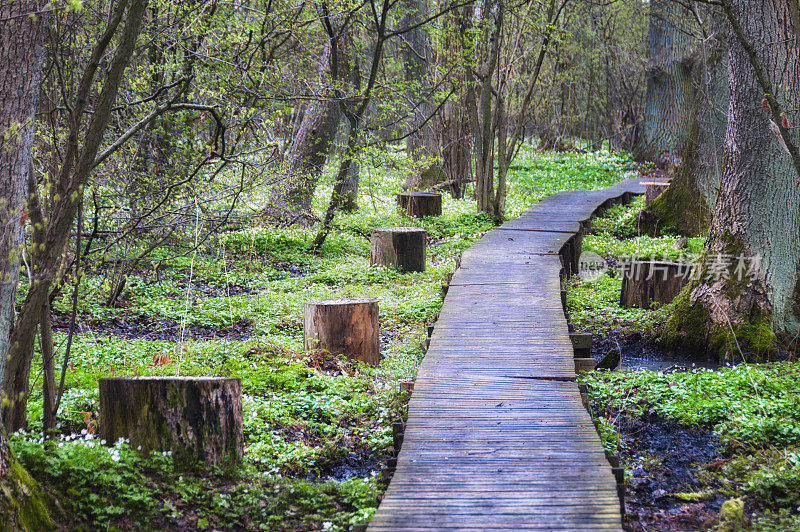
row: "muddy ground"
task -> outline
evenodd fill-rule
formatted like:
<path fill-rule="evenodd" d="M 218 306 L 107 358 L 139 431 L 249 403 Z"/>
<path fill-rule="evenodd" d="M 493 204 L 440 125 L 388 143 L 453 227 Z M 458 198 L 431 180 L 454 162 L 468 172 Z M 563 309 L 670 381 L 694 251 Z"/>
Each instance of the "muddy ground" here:
<path fill-rule="evenodd" d="M 626 513 L 624 523 L 627 530 L 641 531 L 648 530 L 670 531 L 708 529 L 716 523 L 721 505 L 726 500 L 711 492 L 705 494 L 696 476 L 704 465 L 711 464 L 722 458 L 718 450 L 718 438 L 709 431 L 686 427 L 664 419 L 651 411 L 640 417 L 621 416 L 618 421 L 623 447 L 621 458 L 626 467 Z"/>
<path fill-rule="evenodd" d="M 725 499 L 713 492 L 704 493 L 697 477 L 700 470 L 723 459 L 720 453 L 718 437 L 710 431 L 686 426 L 663 418 L 651 409 L 641 416 L 633 416 L 625 412 L 617 412 L 609 419 L 619 431 L 621 438 L 621 461 L 626 470 L 626 514 L 624 520 L 624 529 L 632 531 L 689 531 L 710 529 L 717 523 L 719 511 Z M 591 355 L 599 362 L 612 348 L 621 352 L 620 371 L 633 371 L 640 369 L 668 372 L 688 371 L 698 366 L 714 369 L 718 367 L 716 360 L 682 356 L 678 354 L 668 353 L 635 334 L 613 334 L 595 338 Z"/>

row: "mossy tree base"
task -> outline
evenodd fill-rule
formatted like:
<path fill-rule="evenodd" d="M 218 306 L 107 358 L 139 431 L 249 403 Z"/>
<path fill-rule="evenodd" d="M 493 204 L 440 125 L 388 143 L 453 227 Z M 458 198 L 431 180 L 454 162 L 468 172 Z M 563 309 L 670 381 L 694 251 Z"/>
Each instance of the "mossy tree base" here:
<path fill-rule="evenodd" d="M 782 347 L 778 336 L 773 332 L 768 304 L 756 303 L 752 297 L 743 298 L 738 294 L 730 295 L 715 293 L 713 285 L 694 283 L 684 289 L 672 304 L 670 315 L 661 334 L 661 338 L 665 345 L 672 349 L 680 349 L 695 353 L 705 353 L 717 356 L 720 362 L 741 362 L 743 357 L 750 362 L 762 362 Z M 743 313 L 743 307 L 750 307 Z"/>
<path fill-rule="evenodd" d="M 642 232 L 654 236 L 664 233 L 673 233 L 685 236 L 695 236 L 707 233 L 711 217 L 710 207 L 701 193 L 682 181 L 680 177 L 676 177 L 672 184 L 660 195 L 653 202 L 639 217 L 639 225 Z"/>
<path fill-rule="evenodd" d="M 0 475 L 0 531 L 38 531 L 55 530 L 59 528 L 54 519 L 64 518 L 61 512 L 44 492 L 40 486 L 13 456 L 10 452 L 6 452 L 4 474 Z"/>

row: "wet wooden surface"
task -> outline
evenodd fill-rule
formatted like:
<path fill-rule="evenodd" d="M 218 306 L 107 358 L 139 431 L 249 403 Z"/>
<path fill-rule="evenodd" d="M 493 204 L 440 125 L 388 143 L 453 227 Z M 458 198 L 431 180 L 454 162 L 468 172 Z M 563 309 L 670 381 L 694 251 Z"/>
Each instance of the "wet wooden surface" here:
<path fill-rule="evenodd" d="M 548 198 L 487 235 L 463 254 L 461 266 L 454 274 L 427 352 L 416 377 L 397 467 L 382 502 L 368 526 L 368 530 L 517 530 L 522 529 L 609 530 L 622 529 L 616 482 L 589 414 L 584 410 L 575 376 L 573 350 L 561 302 L 560 252 L 575 234 L 584 229 L 597 209 L 613 201 L 645 190 L 635 179 L 602 191 L 569 191 Z"/>

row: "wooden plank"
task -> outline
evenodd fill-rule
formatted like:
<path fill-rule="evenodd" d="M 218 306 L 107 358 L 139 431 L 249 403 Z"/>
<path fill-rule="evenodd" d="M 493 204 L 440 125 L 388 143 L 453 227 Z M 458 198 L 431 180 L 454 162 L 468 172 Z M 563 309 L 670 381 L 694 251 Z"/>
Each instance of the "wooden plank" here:
<path fill-rule="evenodd" d="M 618 530 L 622 527 L 616 483 L 595 427 L 583 405 L 581 391 L 574 382 L 576 361 L 561 302 L 560 251 L 570 241 L 569 258 L 579 253 L 580 242 L 572 237 L 586 228 L 593 214 L 602 207 L 644 192 L 644 187 L 631 180 L 601 191 L 569 191 L 547 198 L 515 219 L 490 232 L 462 255 L 459 268 L 453 274 L 439 318 L 430 334 L 430 345 L 416 376 L 394 474 L 382 502 L 369 524 L 369 530 Z"/>

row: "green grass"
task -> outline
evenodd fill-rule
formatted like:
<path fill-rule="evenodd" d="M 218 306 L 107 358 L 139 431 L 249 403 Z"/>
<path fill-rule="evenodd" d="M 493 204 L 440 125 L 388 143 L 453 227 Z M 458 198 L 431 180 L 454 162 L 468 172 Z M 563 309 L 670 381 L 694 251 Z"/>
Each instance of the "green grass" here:
<path fill-rule="evenodd" d="M 668 309 L 652 313 L 651 309 L 623 308 L 620 304 L 620 297 L 622 281 L 619 269 L 624 260 L 659 260 L 693 262 L 698 259 L 706 239 L 701 237 L 684 239 L 674 236 L 652 237 L 640 234 L 636 219 L 645 205 L 644 197 L 640 196 L 628 204 L 612 206 L 601 216 L 592 220 L 591 233 L 582 238 L 582 251 L 595 253 L 607 261 L 608 269 L 599 277 L 583 279 L 576 277 L 567 282 L 567 306 L 573 322 L 577 327 L 605 334 L 621 329 L 627 333 L 634 332 L 653 338 L 666 318 Z"/>
<path fill-rule="evenodd" d="M 604 274 L 594 279 L 586 280 L 574 278 L 567 282 L 567 307 L 573 323 L 578 329 L 591 330 L 599 334 L 607 334 L 619 329 L 634 330 L 643 333 L 653 330 L 663 319 L 660 314 L 655 314 L 646 309 L 632 308 L 624 308 L 620 305 L 621 279 L 619 275 Z"/>
<path fill-rule="evenodd" d="M 586 375 L 585 380 L 592 390 L 592 395 L 602 401 L 604 411 L 601 415 L 610 416 L 612 411 L 625 411 L 637 416 L 651 409 L 665 417 L 685 424 L 708 428 L 718 433 L 724 446 L 730 450 L 741 448 L 753 449 L 779 446 L 784 447 L 800 444 L 800 365 L 788 362 L 763 365 L 739 365 L 714 371 L 702 369 L 695 371 L 666 374 L 644 370 L 629 373 L 609 372 L 594 372 Z"/>

